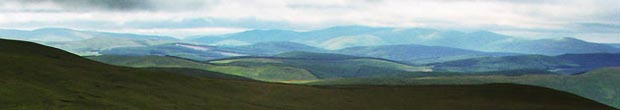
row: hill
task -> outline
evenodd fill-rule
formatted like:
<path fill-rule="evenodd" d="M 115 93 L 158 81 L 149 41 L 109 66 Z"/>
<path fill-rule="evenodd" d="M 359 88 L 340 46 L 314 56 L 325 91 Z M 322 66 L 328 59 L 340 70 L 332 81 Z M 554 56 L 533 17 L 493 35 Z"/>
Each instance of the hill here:
<path fill-rule="evenodd" d="M 410 44 L 404 45 L 396 45 L 374 46 L 365 46 L 353 47 L 337 50 L 335 50 L 339 53 L 351 55 L 371 57 L 382 58 L 393 60 L 413 63 L 418 64 L 439 62 L 471 58 L 493 56 L 501 56 L 516 55 L 518 54 L 506 53 L 498 53 L 484 52 L 462 49 L 446 47 L 436 46 L 429 46 Z"/>
<path fill-rule="evenodd" d="M 607 45 L 609 45 L 613 47 L 620 48 L 620 43 L 607 43 Z"/>
<path fill-rule="evenodd" d="M 354 56 L 341 54 L 329 53 L 318 53 L 299 51 L 294 51 L 290 52 L 287 52 L 275 55 L 273 56 L 275 57 L 290 58 L 297 59 L 301 59 L 320 60 L 340 60 L 353 59 L 364 58 L 362 57 Z"/>
<path fill-rule="evenodd" d="M 544 39 L 532 40 L 525 40 L 508 42 L 490 46 L 502 51 L 511 52 L 531 54 L 559 55 L 573 53 L 573 54 L 594 53 L 599 53 L 610 52 L 614 53 L 616 52 L 620 52 L 620 49 L 604 44 L 593 43 L 584 41 L 576 38 L 565 37 L 563 38 Z"/>
<path fill-rule="evenodd" d="M 296 51 L 315 52 L 324 52 L 328 51 L 318 48 L 302 44 L 291 42 L 284 41 L 280 42 L 277 42 L 273 41 L 271 42 L 262 42 L 249 45 L 239 46 L 229 47 L 235 49 L 244 53 L 249 53 L 256 56 L 258 55 L 261 56 L 269 56 L 278 54 L 286 52 Z"/>
<path fill-rule="evenodd" d="M 354 77 L 362 77 L 378 75 L 426 71 L 432 71 L 427 67 L 419 67 L 407 65 L 399 62 L 375 58 L 357 57 L 337 54 L 327 53 L 292 52 L 290 52 L 277 55 L 274 57 L 247 57 L 229 58 L 209 61 L 210 64 L 218 65 L 252 67 L 261 66 L 282 66 L 302 69 L 311 73 L 319 79 L 341 78 Z"/>
<path fill-rule="evenodd" d="M 197 70 L 218 72 L 229 75 L 248 78 L 257 80 L 268 81 L 302 80 L 313 80 L 317 78 L 306 70 L 294 67 L 289 66 L 273 65 L 259 65 L 251 66 L 229 65 L 216 65 L 174 57 L 166 56 L 121 56 L 105 55 L 101 56 L 87 57 L 90 59 L 97 61 L 115 65 L 131 67 L 144 68 L 168 68 L 168 70 L 175 69 L 181 69 L 181 71 L 172 71 L 178 73 L 185 73 L 188 71 L 197 71 Z M 193 70 L 186 70 L 191 69 Z"/>
<path fill-rule="evenodd" d="M 0 63 L 9 65 L 0 66 L 0 85 L 4 89 L 0 90 L 1 101 L 0 109 L 142 109 L 220 109 L 243 110 L 249 109 L 262 110 L 282 109 L 303 110 L 320 109 L 325 110 L 348 109 L 371 110 L 384 109 L 388 110 L 399 109 L 461 109 L 465 108 L 476 109 L 556 109 L 560 110 L 575 109 L 614 109 L 607 106 L 571 94 L 549 89 L 529 86 L 505 84 L 458 86 L 403 86 L 397 87 L 361 86 L 339 87 L 316 87 L 214 79 L 199 78 L 169 73 L 113 66 L 91 61 L 63 51 L 32 43 L 18 41 L 0 40 Z"/>
<path fill-rule="evenodd" d="M 620 54 L 604 53 L 591 53 L 587 54 L 568 54 L 556 56 L 532 55 L 509 56 L 501 57 L 488 57 L 476 58 L 452 61 L 430 64 L 427 66 L 433 66 L 433 70 L 439 71 L 462 72 L 482 72 L 497 71 L 508 70 L 531 69 L 545 70 L 555 72 L 570 74 L 580 73 L 602 67 L 611 67 L 620 66 Z"/>
<path fill-rule="evenodd" d="M 97 55 L 100 51 L 113 48 L 120 47 L 140 47 L 144 46 L 164 44 L 164 43 L 181 42 L 180 40 L 173 38 L 165 36 L 159 36 L 145 35 L 122 33 L 99 32 L 93 31 L 84 31 L 61 28 L 40 28 L 42 29 L 31 30 L 33 31 L 15 30 L 0 30 L 0 38 L 23 40 L 31 41 L 62 49 L 76 54 L 83 55 Z"/>
<path fill-rule="evenodd" d="M 396 77 L 363 78 L 339 79 L 327 80 L 323 80 L 315 82 L 311 82 L 308 84 L 321 85 L 401 85 L 435 85 L 439 84 L 444 85 L 451 85 L 458 84 L 456 85 L 499 83 L 512 83 L 539 86 L 565 91 L 589 98 L 610 105 L 617 107 L 620 107 L 620 96 L 618 96 L 620 92 L 620 85 L 616 83 L 620 78 L 620 68 L 603 68 L 577 75 L 534 75 L 532 74 L 515 76 L 493 75 L 474 76 L 472 75 L 425 77 Z"/>
<path fill-rule="evenodd" d="M 198 45 L 182 43 L 172 43 L 170 44 L 166 44 L 150 46 L 142 47 L 127 47 L 117 48 L 106 50 L 101 52 L 101 54 L 108 55 L 141 56 L 157 55 L 158 56 L 172 56 L 185 58 L 195 60 L 204 61 L 212 59 L 222 58 L 234 56 L 244 56 L 248 54 L 244 53 L 241 53 L 229 48 L 223 47 L 210 46 L 202 45 Z"/>
<path fill-rule="evenodd" d="M 163 56 L 172 56 L 185 58 L 195 60 L 204 61 L 209 60 L 229 57 L 244 56 L 269 56 L 274 55 L 285 52 L 297 51 L 318 52 L 326 52 L 326 50 L 301 44 L 290 42 L 263 42 L 254 44 L 241 46 L 215 46 L 201 45 L 182 43 L 176 43 L 157 45 L 141 47 L 127 47 L 117 48 L 106 50 L 101 52 L 101 54 L 108 55 L 120 55 L 125 56 L 129 55 L 138 56 L 154 55 Z"/>
<path fill-rule="evenodd" d="M 106 56 L 88 57 L 91 59 L 102 62 L 121 66 L 138 67 L 161 67 L 184 68 L 189 68 L 205 70 L 246 77 L 258 80 L 267 81 L 284 81 L 311 80 L 331 78 L 356 77 L 360 77 L 380 75 L 424 71 L 432 71 L 427 67 L 416 67 L 388 60 L 374 58 L 358 57 L 338 54 L 324 53 L 298 52 L 288 52 L 269 57 L 251 56 L 226 58 L 222 59 L 211 60 L 206 63 L 201 63 L 184 59 L 161 56 Z"/>
<path fill-rule="evenodd" d="M 567 54 L 556 56 L 559 59 L 561 59 L 573 62 L 577 64 L 582 68 L 586 70 L 597 69 L 595 68 L 606 67 L 620 67 L 620 53 L 590 53 L 586 54 Z"/>
<path fill-rule="evenodd" d="M 252 80 L 252 79 L 244 77 L 222 73 L 215 72 L 206 70 L 213 66 L 211 65 L 202 63 L 197 61 L 193 61 L 179 58 L 162 56 L 122 56 L 104 55 L 101 56 L 91 56 L 85 57 L 91 60 L 102 62 L 114 62 L 113 65 L 121 66 L 125 66 L 137 68 L 143 68 L 148 70 L 163 71 L 173 73 L 177 73 L 190 76 L 204 77 L 222 79 L 248 80 Z"/>

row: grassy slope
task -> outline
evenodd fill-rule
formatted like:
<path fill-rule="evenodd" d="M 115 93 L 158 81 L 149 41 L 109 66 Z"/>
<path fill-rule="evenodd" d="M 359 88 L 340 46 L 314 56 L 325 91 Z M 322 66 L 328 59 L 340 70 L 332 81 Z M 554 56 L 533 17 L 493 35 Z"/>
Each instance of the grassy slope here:
<path fill-rule="evenodd" d="M 388 110 L 409 109 L 461 109 L 492 110 L 501 109 L 505 110 L 542 109 L 574 110 L 593 109 L 612 109 L 601 104 L 573 95 L 549 89 L 537 87 L 503 84 L 468 86 L 414 86 L 388 87 L 366 86 L 330 87 L 315 87 L 254 82 L 210 79 L 191 77 L 175 74 L 112 66 L 95 62 L 58 50 L 26 42 L 8 41 L 2 40 L 0 44 L 0 63 L 4 65 L 0 69 L 0 109 L 75 109 L 79 110 L 88 109 L 177 109 L 188 110 L 192 109 L 271 110 L 277 109 L 296 110 L 335 110 L 346 109 L 371 110 L 384 109 Z"/>
<path fill-rule="evenodd" d="M 424 71 L 429 70 L 425 67 L 416 67 L 398 63 L 389 61 L 369 58 L 339 59 L 330 59 L 326 60 L 320 59 L 309 59 L 287 58 L 256 57 L 254 58 L 241 58 L 218 60 L 210 61 L 210 63 L 221 65 L 236 66 L 252 67 L 265 65 L 278 66 L 282 66 L 298 68 L 306 70 L 310 72 L 315 76 L 320 79 L 356 77 L 368 76 L 382 74 L 393 74 L 409 72 L 420 71 Z M 368 70 L 369 69 L 383 70 L 379 71 Z"/>
<path fill-rule="evenodd" d="M 185 68 L 198 69 L 219 72 L 232 75 L 241 76 L 264 81 L 277 81 L 275 82 L 306 80 L 314 80 L 326 78 L 354 77 L 359 76 L 369 76 L 378 73 L 390 74 L 405 73 L 413 71 L 421 71 L 426 69 L 426 67 L 415 67 L 383 60 L 364 58 L 347 58 L 342 60 L 302 59 L 291 58 L 259 57 L 245 57 L 226 59 L 211 61 L 211 63 L 205 63 L 170 57 L 158 56 L 113 56 L 106 55 L 87 58 L 98 61 L 121 66 L 138 67 L 155 67 L 178 68 Z"/>
<path fill-rule="evenodd" d="M 288 66 L 261 65 L 253 66 L 220 65 L 215 65 L 182 59 L 170 57 L 158 56 L 119 56 L 103 55 L 105 56 L 87 57 L 93 60 L 121 66 L 136 67 L 142 68 L 147 67 L 154 67 L 177 68 L 184 68 L 197 69 L 209 71 L 219 72 L 232 75 L 245 77 L 254 79 L 258 80 L 269 81 L 275 81 L 298 80 L 313 80 L 317 78 L 306 70 Z"/>
<path fill-rule="evenodd" d="M 620 68 L 605 68 L 578 75 L 571 76 L 567 75 L 532 75 L 510 76 L 458 76 L 436 77 L 410 78 L 409 79 L 403 78 L 375 78 L 353 79 L 349 79 L 327 80 L 315 82 L 310 82 L 310 84 L 325 85 L 356 85 L 363 84 L 386 85 L 418 85 L 441 84 L 476 84 L 499 83 L 514 83 L 532 85 L 547 87 L 565 91 L 596 100 L 603 103 L 617 107 L 620 107 L 620 84 L 618 84 L 618 80 L 620 80 Z"/>

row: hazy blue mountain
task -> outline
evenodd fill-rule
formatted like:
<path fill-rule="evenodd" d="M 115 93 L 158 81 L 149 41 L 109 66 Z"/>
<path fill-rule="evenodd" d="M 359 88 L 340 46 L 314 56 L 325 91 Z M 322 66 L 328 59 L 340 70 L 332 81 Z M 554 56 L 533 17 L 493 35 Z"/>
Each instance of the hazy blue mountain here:
<path fill-rule="evenodd" d="M 101 52 L 102 54 L 111 55 L 130 55 L 139 56 L 150 55 L 169 56 L 173 56 L 185 58 L 202 61 L 213 59 L 226 58 L 224 57 L 247 56 L 269 56 L 279 54 L 285 52 L 297 51 L 318 52 L 326 52 L 326 50 L 297 43 L 289 42 L 274 42 L 263 42 L 250 45 L 240 46 L 217 46 L 199 45 L 183 43 L 175 43 L 159 45 L 140 47 L 125 47 L 117 48 L 106 50 Z"/>
<path fill-rule="evenodd" d="M 567 54 L 556 56 L 555 57 L 559 59 L 565 60 L 578 64 L 580 68 L 574 68 L 573 71 L 580 72 L 587 71 L 603 67 L 620 67 L 620 53 L 590 53 L 588 54 Z"/>
<path fill-rule="evenodd" d="M 31 41 L 62 49 L 76 54 L 83 55 L 96 55 L 99 51 L 119 47 L 136 47 L 176 42 L 180 42 L 180 40 L 174 38 L 163 36 L 140 35 L 136 34 L 118 33 L 101 32 L 89 31 L 83 31 L 61 28 L 43 28 L 30 31 L 16 30 L 0 30 L 0 38 L 23 40 Z"/>
<path fill-rule="evenodd" d="M 106 32 L 86 31 L 82 31 L 63 28 L 40 28 L 42 29 L 31 30 L 33 31 L 15 30 L 0 30 L 0 37 L 23 40 L 43 42 L 48 42 L 69 41 L 73 41 L 84 40 L 92 38 L 101 37 L 123 38 L 136 39 L 149 39 L 172 40 L 178 40 L 172 37 L 160 36 L 143 35 L 124 33 L 114 33 Z"/>
<path fill-rule="evenodd" d="M 620 43 L 607 43 L 607 45 L 609 45 L 613 47 L 620 48 Z"/>
<path fill-rule="evenodd" d="M 589 42 L 573 38 L 565 37 L 563 38 L 544 39 L 534 40 L 524 40 L 516 41 L 501 43 L 495 45 L 491 45 L 494 49 L 491 50 L 510 52 L 534 54 L 559 55 L 561 54 L 572 53 L 589 53 L 612 52 L 620 52 L 620 49 L 608 45 Z"/>
<path fill-rule="evenodd" d="M 245 44 L 272 41 L 286 41 L 295 42 L 331 50 L 341 49 L 349 47 L 362 46 L 394 45 L 403 44 L 416 44 L 434 46 L 440 46 L 490 52 L 506 52 L 535 54 L 556 55 L 570 53 L 584 53 L 607 52 L 620 52 L 620 50 L 607 45 L 583 41 L 578 39 L 572 38 L 538 39 L 533 40 L 529 39 L 516 38 L 509 36 L 487 31 L 464 32 L 447 30 L 440 30 L 420 28 L 398 28 L 376 27 L 354 26 L 341 26 L 317 30 L 300 32 L 296 31 L 278 30 L 253 30 L 237 33 L 204 37 L 198 37 L 190 40 L 201 42 L 205 44 Z"/>
<path fill-rule="evenodd" d="M 152 46 L 140 47 L 125 47 L 115 48 L 107 50 L 102 51 L 101 54 L 108 55 L 121 55 L 144 56 L 150 55 L 165 56 L 174 56 L 184 58 L 201 61 L 220 58 L 235 56 L 245 56 L 248 54 L 242 53 L 238 53 L 228 48 L 222 47 L 209 46 L 201 45 L 188 44 L 184 43 L 173 43 L 171 44 L 165 44 Z"/>
<path fill-rule="evenodd" d="M 604 44 L 594 43 L 572 38 L 536 39 L 535 40 L 515 38 L 508 36 L 487 31 L 464 32 L 445 30 L 440 30 L 420 28 L 398 28 L 376 27 L 354 26 L 341 26 L 311 31 L 271 30 L 253 30 L 237 33 L 199 37 L 195 37 L 184 41 L 164 36 L 156 36 L 132 34 L 86 31 L 82 31 L 60 28 L 46 28 L 29 31 L 17 30 L 0 30 L 0 37 L 4 38 L 24 40 L 32 41 L 59 48 L 81 55 L 86 55 L 99 54 L 99 51 L 120 47 L 140 47 L 170 43 L 187 42 L 196 42 L 205 45 L 251 47 L 250 44 L 265 42 L 293 42 L 326 49 L 334 50 L 359 46 L 370 46 L 412 44 L 449 47 L 488 52 L 507 52 L 531 54 L 557 55 L 569 53 L 579 53 L 620 52 L 620 49 L 612 47 L 608 44 Z M 263 54 L 271 55 L 283 52 L 278 49 L 294 48 L 298 47 L 286 47 L 282 47 Z M 315 48 L 310 52 L 318 52 Z"/>
<path fill-rule="evenodd" d="M 406 31 L 403 31 L 406 33 L 400 33 L 405 35 L 405 36 L 395 38 L 395 43 L 406 43 L 410 44 L 410 43 L 426 45 L 439 46 L 458 48 L 474 50 L 482 51 L 486 51 L 488 50 L 485 45 L 493 44 L 494 43 L 499 42 L 510 39 L 512 37 L 508 36 L 494 33 L 486 31 L 480 31 L 468 33 L 456 31 L 442 31 L 438 30 L 422 29 L 427 32 L 423 34 L 419 34 L 416 36 L 412 36 Z M 385 35 L 377 35 L 380 36 L 387 36 Z M 410 35 L 410 36 L 406 36 L 406 35 Z"/>
<path fill-rule="evenodd" d="M 73 41 L 82 40 L 94 37 L 92 36 L 85 35 L 85 33 L 79 32 L 73 30 L 61 28 L 41 28 L 43 29 L 38 29 L 30 31 L 18 30 L 0 30 L 0 36 L 4 38 L 11 39 L 24 40 L 41 42 L 42 41 Z"/>
<path fill-rule="evenodd" d="M 229 47 L 233 48 L 238 51 L 245 53 L 250 53 L 254 55 L 274 55 L 279 54 L 285 52 L 297 51 L 314 52 L 326 52 L 327 50 L 322 49 L 298 43 L 283 41 L 280 42 L 276 41 L 273 41 L 269 42 L 262 42 L 250 45 Z"/>
<path fill-rule="evenodd" d="M 272 57 L 278 57 L 289 58 L 300 59 L 319 60 L 340 60 L 355 59 L 362 58 L 362 57 L 347 55 L 342 54 L 326 53 L 318 53 L 308 52 L 298 51 L 295 51 L 291 52 L 287 52 L 275 55 Z"/>
<path fill-rule="evenodd" d="M 434 67 L 433 69 L 437 71 L 464 72 L 483 72 L 494 71 L 511 70 L 534 69 L 544 70 L 561 73 L 572 74 L 584 72 L 603 67 L 615 67 L 620 66 L 620 54 L 604 53 L 592 53 L 588 54 L 568 54 L 556 56 L 532 55 L 511 56 L 499 57 L 490 57 L 476 58 L 453 61 L 430 64 L 428 65 Z"/>
<path fill-rule="evenodd" d="M 284 30 L 248 30 L 250 31 L 239 32 L 241 33 L 236 33 L 221 35 L 213 36 L 195 37 L 188 40 L 192 41 L 205 44 L 211 44 L 216 43 L 219 41 L 229 40 L 233 40 L 248 43 L 257 43 L 261 42 L 278 41 L 290 41 L 300 36 L 299 32 Z"/>
<path fill-rule="evenodd" d="M 478 51 L 455 48 L 436 46 L 429 46 L 410 44 L 404 45 L 396 45 L 374 46 L 367 46 L 353 47 L 337 50 L 336 52 L 344 54 L 360 56 L 382 58 L 413 63 L 427 63 L 447 61 L 479 57 L 492 56 L 500 56 L 517 55 L 512 53 L 500 53 L 482 52 Z"/>

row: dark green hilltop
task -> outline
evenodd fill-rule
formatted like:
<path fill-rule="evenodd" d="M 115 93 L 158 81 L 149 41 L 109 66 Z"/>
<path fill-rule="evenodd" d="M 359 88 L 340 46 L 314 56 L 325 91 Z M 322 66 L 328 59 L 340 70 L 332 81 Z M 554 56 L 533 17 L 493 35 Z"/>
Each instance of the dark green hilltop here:
<path fill-rule="evenodd" d="M 191 76 L 151 69 L 143 69 L 114 66 L 96 62 L 64 51 L 28 42 L 5 40 L 0 40 L 0 103 L 0 109 L 19 110 L 46 109 L 75 109 L 79 110 L 88 109 L 130 109 L 135 110 L 176 109 L 187 110 L 192 109 L 203 110 L 207 109 L 252 110 L 340 110 L 347 109 L 370 110 L 398 110 L 421 109 L 447 110 L 460 109 L 483 110 L 528 110 L 535 109 L 558 110 L 610 110 L 614 108 L 576 95 L 547 88 L 509 84 L 455 85 L 397 86 L 309 86 L 269 83 L 254 81 L 225 79 L 221 78 L 210 78 L 206 76 Z M 210 74 L 219 74 L 212 71 Z"/>

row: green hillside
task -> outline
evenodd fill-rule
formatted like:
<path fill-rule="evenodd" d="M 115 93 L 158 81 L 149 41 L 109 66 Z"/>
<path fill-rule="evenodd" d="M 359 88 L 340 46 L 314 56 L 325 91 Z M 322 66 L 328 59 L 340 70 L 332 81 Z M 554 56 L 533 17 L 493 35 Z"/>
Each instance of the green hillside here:
<path fill-rule="evenodd" d="M 300 80 L 314 80 L 317 78 L 306 70 L 289 66 L 267 65 L 246 66 L 230 65 L 216 65 L 194 61 L 174 57 L 160 56 L 120 56 L 104 55 L 102 56 L 93 56 L 88 58 L 93 60 L 110 64 L 121 66 L 144 68 L 150 67 L 171 68 L 186 68 L 210 71 L 218 72 L 222 73 L 236 76 L 240 76 L 253 79 L 265 81 L 277 81 Z"/>
<path fill-rule="evenodd" d="M 293 56 L 289 53 L 285 53 L 286 57 L 245 57 L 216 60 L 210 61 L 209 63 L 216 65 L 236 66 L 251 67 L 272 65 L 270 66 L 279 66 L 292 67 L 302 69 L 312 73 L 315 76 L 320 79 L 341 78 L 360 77 L 364 77 L 376 75 L 407 73 L 423 71 L 432 71 L 427 67 L 422 67 L 412 66 L 392 61 L 373 58 L 345 57 L 341 55 L 335 54 L 309 53 L 302 55 L 297 55 Z M 323 57 L 327 55 L 337 55 L 337 57 Z M 337 58 L 343 58 L 341 59 L 335 59 Z"/>
<path fill-rule="evenodd" d="M 180 68 L 188 68 L 204 70 L 245 77 L 263 81 L 287 82 L 336 78 L 363 77 L 394 74 L 404 74 L 408 73 L 418 75 L 427 73 L 415 73 L 421 71 L 430 71 L 429 67 L 419 67 L 411 66 L 392 61 L 373 58 L 364 58 L 337 54 L 321 53 L 297 52 L 288 52 L 283 54 L 275 55 L 278 57 L 236 57 L 209 61 L 208 63 L 198 62 L 179 58 L 163 56 L 114 56 L 108 55 L 88 57 L 90 59 L 97 61 L 120 66 L 136 67 L 140 68 L 151 67 Z"/>
<path fill-rule="evenodd" d="M 531 85 L 547 87 L 572 93 L 617 107 L 620 107 L 620 84 L 616 81 L 620 80 L 620 68 L 604 68 L 578 75 L 530 75 L 510 76 L 496 75 L 474 76 L 470 75 L 466 76 L 456 76 L 434 77 L 402 78 L 404 77 L 376 78 L 341 79 L 319 81 L 307 83 L 314 85 L 364 85 L 368 84 L 375 85 L 425 85 L 446 84 L 450 85 L 457 84 L 477 84 L 500 83 L 513 83 Z"/>
<path fill-rule="evenodd" d="M 0 40 L 0 63 L 4 64 L 0 69 L 0 109 L 17 110 L 46 109 L 78 110 L 91 109 L 163 109 L 202 110 L 206 109 L 253 110 L 271 110 L 276 109 L 299 110 L 333 110 L 350 109 L 365 110 L 428 109 L 447 110 L 454 109 L 502 110 L 545 109 L 570 110 L 597 109 L 613 109 L 607 106 L 574 95 L 545 88 L 519 85 L 503 84 L 460 86 L 360 86 L 328 87 L 318 87 L 226 80 L 200 78 L 162 72 L 112 66 L 91 61 L 63 51 L 28 42 Z"/>

